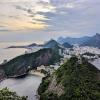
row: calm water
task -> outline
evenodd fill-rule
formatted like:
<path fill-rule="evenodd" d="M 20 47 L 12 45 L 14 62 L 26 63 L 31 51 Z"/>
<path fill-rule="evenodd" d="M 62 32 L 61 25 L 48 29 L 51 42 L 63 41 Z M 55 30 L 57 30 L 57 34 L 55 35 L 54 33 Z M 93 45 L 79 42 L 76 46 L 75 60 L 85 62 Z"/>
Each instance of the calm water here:
<path fill-rule="evenodd" d="M 28 100 L 37 100 L 36 97 L 37 90 L 41 82 L 42 76 L 28 75 L 30 76 L 24 77 L 26 78 L 16 79 L 7 79 L 1 82 L 0 85 L 0 89 L 5 88 L 3 87 L 8 87 L 11 91 L 15 91 L 18 95 L 23 96 L 28 96 Z"/>
<path fill-rule="evenodd" d="M 6 59 L 9 60 L 13 58 L 22 54 L 24 54 L 26 49 L 18 48 L 4 49 L 7 47 L 11 46 L 15 45 L 13 46 L 22 45 L 26 45 L 31 43 L 28 42 L 0 42 L 0 65 L 3 61 L 4 60 Z"/>

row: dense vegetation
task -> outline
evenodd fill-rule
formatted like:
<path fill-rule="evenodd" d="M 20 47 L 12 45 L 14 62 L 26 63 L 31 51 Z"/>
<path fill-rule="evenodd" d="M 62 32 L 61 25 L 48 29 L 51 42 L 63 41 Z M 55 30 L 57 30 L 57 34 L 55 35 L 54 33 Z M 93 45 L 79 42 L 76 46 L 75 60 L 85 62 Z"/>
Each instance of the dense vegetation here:
<path fill-rule="evenodd" d="M 23 97 L 25 96 L 21 97 L 19 96 L 14 92 L 9 91 L 7 88 L 3 88 L 5 89 L 0 90 L 0 100 L 27 100 L 27 97 Z"/>
<path fill-rule="evenodd" d="M 40 96 L 40 100 L 58 100 L 58 98 L 57 94 L 55 94 L 49 91 L 50 92 L 44 92 L 47 90 L 51 80 L 49 79 L 51 79 L 50 76 L 47 76 L 43 78 L 42 81 L 42 82 L 39 87 L 38 92 Z"/>
<path fill-rule="evenodd" d="M 0 66 L 1 69 L 4 70 L 4 71 L 7 76 L 20 75 L 24 73 L 28 73 L 27 72 L 29 69 L 29 65 L 31 70 L 32 69 L 33 69 L 41 65 L 49 65 L 59 61 L 60 57 L 58 53 L 57 53 L 51 49 L 42 49 L 34 53 L 22 55 L 17 57 L 13 59 L 7 63 L 3 65 Z"/>
<path fill-rule="evenodd" d="M 49 78 L 44 79 L 39 88 L 40 99 L 43 100 L 100 100 L 100 80 L 99 80 L 100 78 L 99 73 L 100 75 L 100 71 L 98 70 L 92 65 L 86 61 L 84 60 L 86 59 L 82 59 L 82 62 L 77 59 L 79 58 L 73 57 L 69 60 L 58 69 L 54 74 L 56 76 L 56 80 L 57 82 L 56 86 L 59 86 L 59 84 L 63 84 L 61 85 L 65 88 L 63 89 L 64 93 L 61 95 L 59 97 L 57 91 L 56 93 L 52 90 L 53 89 L 49 90 L 49 87 L 52 82 L 50 81 L 52 77 L 47 77 Z M 52 85 L 53 87 L 53 84 Z"/>
<path fill-rule="evenodd" d="M 47 76 L 42 79 L 42 84 L 41 82 L 40 86 L 38 90 L 39 94 L 42 93 L 46 92 L 44 91 L 48 89 L 47 88 L 50 82 L 49 77 L 50 76 Z"/>

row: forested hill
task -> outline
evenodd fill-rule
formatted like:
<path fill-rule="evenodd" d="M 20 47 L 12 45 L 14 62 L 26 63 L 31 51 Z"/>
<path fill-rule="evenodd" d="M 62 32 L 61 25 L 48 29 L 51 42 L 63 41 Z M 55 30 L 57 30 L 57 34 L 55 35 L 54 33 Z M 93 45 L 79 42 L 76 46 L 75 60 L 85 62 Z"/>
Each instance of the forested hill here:
<path fill-rule="evenodd" d="M 4 72 L 7 76 L 20 75 L 27 72 L 30 65 L 31 70 L 32 69 L 33 69 L 41 65 L 49 65 L 54 63 L 58 61 L 59 61 L 60 57 L 58 53 L 57 53 L 51 49 L 42 49 L 34 53 L 22 55 L 17 57 L 13 59 L 7 63 L 3 65 L 0 66 L 0 69 L 4 71 Z"/>
<path fill-rule="evenodd" d="M 100 100 L 100 71 L 97 69 L 92 65 L 83 59 L 81 60 L 83 61 L 79 61 L 78 58 L 74 57 L 73 57 L 65 63 L 51 76 L 46 77 L 43 79 L 41 84 L 38 90 L 38 91 L 40 95 L 40 100 Z"/>

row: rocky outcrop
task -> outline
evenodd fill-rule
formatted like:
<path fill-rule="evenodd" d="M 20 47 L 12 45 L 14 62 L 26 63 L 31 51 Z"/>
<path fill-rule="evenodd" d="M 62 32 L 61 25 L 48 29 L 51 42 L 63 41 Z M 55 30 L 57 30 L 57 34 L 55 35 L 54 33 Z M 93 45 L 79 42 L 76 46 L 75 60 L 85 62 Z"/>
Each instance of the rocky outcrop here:
<path fill-rule="evenodd" d="M 49 92 L 54 92 L 52 93 L 57 94 L 58 97 L 64 94 L 64 88 L 62 84 L 57 84 L 57 80 L 56 79 L 57 77 L 55 75 L 51 78 L 50 83 L 46 92 L 48 93 Z"/>

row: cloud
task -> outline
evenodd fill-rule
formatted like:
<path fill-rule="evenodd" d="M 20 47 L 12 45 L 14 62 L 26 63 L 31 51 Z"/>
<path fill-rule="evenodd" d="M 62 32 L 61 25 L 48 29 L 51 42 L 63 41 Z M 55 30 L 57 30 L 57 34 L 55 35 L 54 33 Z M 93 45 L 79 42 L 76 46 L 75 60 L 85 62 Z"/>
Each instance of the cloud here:
<path fill-rule="evenodd" d="M 93 32 L 95 33 L 100 31 L 99 26 L 100 26 L 100 22 L 99 18 L 100 16 L 98 8 L 99 10 L 100 8 L 100 1 L 98 0 L 87 0 L 89 1 L 85 0 L 62 0 L 64 1 L 60 0 L 51 0 L 54 5 L 56 6 L 56 11 L 54 17 L 51 17 L 51 20 L 48 22 L 52 24 L 52 26 L 48 29 L 51 30 L 56 30 L 61 32 L 62 34 L 64 30 L 65 31 L 66 31 L 67 36 L 68 35 L 72 33 L 78 33 L 82 34 L 87 33 L 93 33 Z M 70 33 L 68 34 L 67 35 L 67 30 Z"/>
<path fill-rule="evenodd" d="M 43 15 L 37 14 L 33 16 L 33 19 L 38 20 L 50 20 L 50 19 Z"/>
<path fill-rule="evenodd" d="M 6 26 L 4 27 L 11 30 L 27 30 L 31 29 L 36 30 L 43 30 L 51 25 L 48 24 L 50 23 L 46 23 L 46 20 L 51 20 L 48 18 L 49 17 L 38 13 L 42 12 L 46 13 L 49 12 L 53 12 L 55 11 L 55 7 L 52 6 L 49 2 L 49 0 L 33 0 L 35 1 L 31 0 L 3 0 L 5 1 L 0 1 L 0 23 L 1 21 L 0 25 Z"/>
<path fill-rule="evenodd" d="M 99 11 L 100 7 L 100 0 L 61 0 L 4 0 L 0 1 L 0 25 L 2 25 L 6 28 L 3 28 L 4 31 L 4 29 L 17 30 L 36 30 L 48 32 L 51 33 L 49 32 L 60 34 L 60 33 L 65 35 L 65 33 L 68 35 L 75 33 L 75 34 L 93 33 L 100 32 L 100 27 L 99 29 L 100 23 L 100 15 Z"/>

